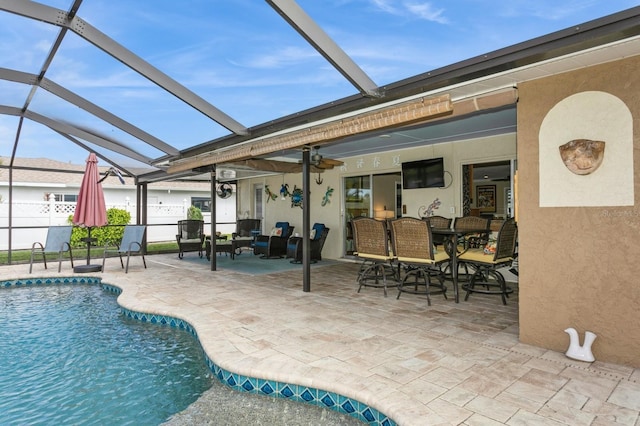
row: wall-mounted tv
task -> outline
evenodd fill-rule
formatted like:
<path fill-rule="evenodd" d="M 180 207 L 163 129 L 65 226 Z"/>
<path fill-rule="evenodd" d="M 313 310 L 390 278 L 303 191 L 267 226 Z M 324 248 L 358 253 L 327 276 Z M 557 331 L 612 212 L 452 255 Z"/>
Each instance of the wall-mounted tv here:
<path fill-rule="evenodd" d="M 439 188 L 445 186 L 444 175 L 444 165 L 443 158 L 435 158 L 402 163 L 402 171 L 403 189 L 430 188 Z"/>

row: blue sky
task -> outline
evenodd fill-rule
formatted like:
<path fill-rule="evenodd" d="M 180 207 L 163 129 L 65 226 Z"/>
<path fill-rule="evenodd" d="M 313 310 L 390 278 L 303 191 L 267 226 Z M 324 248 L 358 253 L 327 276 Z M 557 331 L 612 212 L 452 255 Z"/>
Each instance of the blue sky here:
<path fill-rule="evenodd" d="M 77 13 L 80 17 L 217 107 L 245 126 L 249 127 L 356 93 L 355 89 L 291 28 L 264 0 L 200 0 L 177 2 L 173 0 L 85 0 Z M 351 0 L 297 0 L 299 4 L 379 86 L 390 83 L 610 14 L 638 5 L 637 1 L 563 0 L 466 0 L 433 1 Z M 205 142 L 228 134 L 227 130 L 184 104 L 70 31 L 45 76 L 179 149 Z M 58 32 L 58 28 L 0 11 L 0 67 L 37 74 Z M 61 101 L 44 90 L 39 90 L 32 102 L 32 111 L 94 129 L 153 158 L 162 155 L 120 131 Z M 61 136 L 39 124 L 26 120 L 17 153 L 20 157 L 45 157 L 82 164 L 88 154 Z M 0 81 L 0 104 L 21 108 L 28 94 L 29 86 Z M 0 115 L 0 155 L 9 156 L 13 147 L 18 119 Z M 66 11 L 72 1 L 49 0 L 41 3 Z"/>

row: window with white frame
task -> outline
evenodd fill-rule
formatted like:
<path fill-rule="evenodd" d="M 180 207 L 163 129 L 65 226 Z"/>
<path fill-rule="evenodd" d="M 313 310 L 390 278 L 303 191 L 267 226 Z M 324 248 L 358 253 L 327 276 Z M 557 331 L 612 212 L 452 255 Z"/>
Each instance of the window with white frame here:
<path fill-rule="evenodd" d="M 56 202 L 77 202 L 78 195 L 76 194 L 53 194 Z M 45 200 L 49 199 L 50 194 L 45 194 Z"/>

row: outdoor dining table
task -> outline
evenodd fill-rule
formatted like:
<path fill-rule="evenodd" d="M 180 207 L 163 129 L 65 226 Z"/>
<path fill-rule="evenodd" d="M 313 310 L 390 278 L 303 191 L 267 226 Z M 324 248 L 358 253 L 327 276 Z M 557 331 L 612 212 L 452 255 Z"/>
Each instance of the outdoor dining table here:
<path fill-rule="evenodd" d="M 445 242 L 444 246 L 446 251 L 450 258 L 451 274 L 451 278 L 453 286 L 455 303 L 459 303 L 458 272 L 458 258 L 459 254 L 457 250 L 458 243 L 458 239 L 467 235 L 474 234 L 485 234 L 489 231 L 486 229 L 466 229 L 444 228 L 435 228 L 431 228 L 433 234 L 437 235 L 448 236 L 449 240 Z"/>

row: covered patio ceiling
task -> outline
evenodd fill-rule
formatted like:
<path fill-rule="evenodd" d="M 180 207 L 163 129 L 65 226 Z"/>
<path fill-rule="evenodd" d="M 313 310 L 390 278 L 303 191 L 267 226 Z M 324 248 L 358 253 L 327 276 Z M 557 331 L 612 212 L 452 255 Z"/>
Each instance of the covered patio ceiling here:
<path fill-rule="evenodd" d="M 15 52 L 16 59 L 0 59 L 0 87 L 5 95 L 0 103 L 4 141 L 11 141 L 11 150 L 2 154 L 11 157 L 10 168 L 26 140 L 37 144 L 38 134 L 32 126 L 60 136 L 59 152 L 79 148 L 80 152 L 93 151 L 103 160 L 133 176 L 141 183 L 184 178 L 210 178 L 201 173 L 202 167 L 215 164 L 221 169 L 234 170 L 236 179 L 279 172 L 245 161 L 254 158 L 298 163 L 302 145 L 321 146 L 322 156 L 336 158 L 511 132 L 515 132 L 517 83 L 638 54 L 640 50 L 640 6 L 391 83 L 379 85 L 296 3 L 290 0 L 268 0 L 255 9 L 267 20 L 280 20 L 299 41 L 314 49 L 343 81 L 342 97 L 257 124 L 245 125 L 236 117 L 260 107 L 267 100 L 257 98 L 250 104 L 229 107 L 226 112 L 206 100 L 215 96 L 198 93 L 147 60 L 135 54 L 136 39 L 130 39 L 127 47 L 82 18 L 84 10 L 97 22 L 117 33 L 117 23 L 101 21 L 99 4 L 88 0 L 75 0 L 69 8 L 59 8 L 60 1 L 28 2 L 20 0 L 0 0 L 0 23 L 18 21 L 23 30 L 21 34 L 2 32 L 4 42 L 11 43 L 18 38 L 37 33 L 32 52 Z M 445 110 L 422 115 L 420 119 L 398 120 L 342 133 L 337 137 L 320 138 L 310 144 L 295 135 L 315 129 L 324 129 L 354 120 L 371 121 L 385 111 L 396 111 L 406 106 L 427 103 L 436 98 L 447 104 Z M 119 62 L 124 66 L 118 82 L 104 85 L 95 98 L 73 89 L 75 77 L 85 79 L 85 87 L 102 85 L 99 68 L 89 78 L 73 67 L 74 48 L 80 44 L 93 46 L 91 57 L 85 59 L 98 67 L 106 60 Z M 138 102 L 128 102 L 126 90 L 119 90 L 114 97 L 108 88 L 128 84 L 146 86 L 150 101 L 145 119 L 134 124 L 127 117 L 136 115 L 132 109 Z M 175 111 L 188 109 L 199 118 L 189 123 L 189 133 L 178 124 L 163 134 L 146 131 L 157 121 L 170 120 Z M 180 50 L 180 40 L 158 40 L 155 63 L 171 60 L 166 49 Z M 263 148 L 258 155 L 233 152 L 258 143 Z M 193 134 L 220 135 L 204 142 L 193 139 Z M 166 65 L 178 75 L 189 64 Z M 281 143 L 286 138 L 295 140 L 284 147 Z M 62 76 L 64 81 L 50 79 L 49 75 Z"/>

